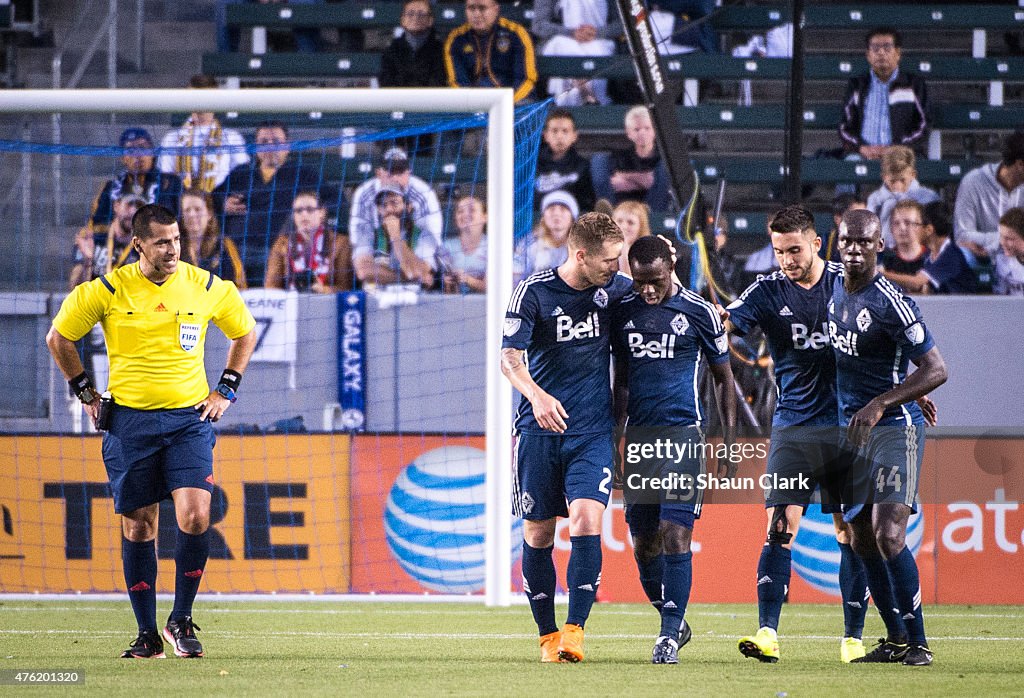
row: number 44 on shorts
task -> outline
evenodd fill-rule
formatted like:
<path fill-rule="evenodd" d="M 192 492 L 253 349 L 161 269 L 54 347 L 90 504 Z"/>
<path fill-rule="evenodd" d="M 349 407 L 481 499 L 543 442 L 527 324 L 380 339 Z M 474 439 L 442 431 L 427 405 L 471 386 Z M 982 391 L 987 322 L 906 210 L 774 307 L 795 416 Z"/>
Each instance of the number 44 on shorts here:
<path fill-rule="evenodd" d="M 902 481 L 900 472 L 898 466 L 893 466 L 888 469 L 884 467 L 879 468 L 876 478 L 876 491 L 880 493 L 884 491 L 887 486 L 893 491 L 897 492 L 901 491 Z M 886 477 L 886 470 L 889 470 L 888 477 Z"/>

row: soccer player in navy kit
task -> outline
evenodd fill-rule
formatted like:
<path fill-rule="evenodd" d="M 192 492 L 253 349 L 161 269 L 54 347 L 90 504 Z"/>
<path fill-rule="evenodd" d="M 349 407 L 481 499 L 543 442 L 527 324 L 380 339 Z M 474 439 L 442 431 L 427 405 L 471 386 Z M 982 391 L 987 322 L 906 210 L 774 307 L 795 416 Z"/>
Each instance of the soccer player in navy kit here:
<path fill-rule="evenodd" d="M 625 297 L 613 316 L 612 345 L 615 362 L 615 414 L 627 417 L 623 489 L 626 502 L 626 518 L 634 544 L 634 552 L 643 585 L 650 598 L 660 600 L 661 628 L 652 652 L 652 664 L 678 664 L 678 649 L 692 635 L 684 620 L 692 582 L 692 555 L 690 547 L 695 519 L 700 517 L 703 490 L 695 484 L 704 467 L 704 440 L 701 428 L 702 416 L 697 384 L 702 358 L 707 358 L 710 371 L 720 389 L 726 445 L 732 443 L 736 406 L 726 333 L 717 310 L 699 296 L 678 286 L 673 279 L 674 255 L 669 241 L 650 235 L 634 242 L 628 254 L 635 292 Z M 639 448 L 667 440 L 686 454 L 680 457 L 636 458 Z M 673 475 L 688 478 L 677 487 L 649 486 L 641 477 L 663 480 Z"/>
<path fill-rule="evenodd" d="M 612 410 L 609 343 L 612 308 L 632 289 L 628 277 L 616 274 L 623 241 L 622 233 L 607 214 L 591 213 L 581 216 L 569 230 L 567 261 L 557 268 L 536 273 L 521 281 L 511 298 L 505 318 L 501 366 L 503 373 L 522 396 L 515 420 L 516 443 L 513 488 L 513 511 L 524 520 L 523 569 L 524 589 L 540 632 L 541 662 L 579 661 L 583 659 L 583 628 L 595 598 L 601 571 L 601 525 L 613 478 Z M 554 602 L 556 579 L 552 556 L 556 517 L 568 517 L 572 548 L 567 573 L 569 596 L 568 618 L 560 633 L 555 621 Z"/>
<path fill-rule="evenodd" d="M 932 655 L 925 637 L 918 570 L 913 555 L 905 543 L 908 518 L 916 509 L 918 477 L 923 457 L 925 419 L 915 401 L 947 381 L 947 369 L 914 301 L 878 273 L 877 256 L 884 249 L 879 218 L 867 210 L 856 210 L 844 214 L 839 230 L 838 243 L 846 278 L 836 283 L 828 314 L 829 337 L 836 359 L 840 427 L 846 427 L 844 448 L 856 454 L 851 473 L 861 476 L 843 494 L 844 516 L 852 524 L 853 548 L 864 561 L 871 593 L 886 624 L 888 637 L 857 662 L 897 662 L 917 666 L 931 665 Z M 907 368 L 911 360 L 918 368 L 908 375 Z"/>
<path fill-rule="evenodd" d="M 728 329 L 744 335 L 758 325 L 765 334 L 774 363 L 778 397 L 773 420 L 767 472 L 786 478 L 805 474 L 811 486 L 799 489 L 772 489 L 766 493 L 768 532 L 757 569 L 759 629 L 756 635 L 742 638 L 738 644 L 742 654 L 770 663 L 779 660 L 778 625 L 791 574 L 791 545 L 817 482 L 831 490 L 836 473 L 826 472 L 826 466 L 836 460 L 837 420 L 835 365 L 827 334 L 827 307 L 835 280 L 842 274 L 839 263 L 825 262 L 818 254 L 822 241 L 815 231 L 813 215 L 801 206 L 789 206 L 778 211 L 770 220 L 769 229 L 780 270 L 753 283 L 728 309 Z M 833 511 L 841 554 L 840 581 L 846 627 L 840 655 L 845 662 L 864 654 L 861 636 L 866 608 L 866 582 L 864 570 L 849 544 L 849 534 L 836 507 L 823 503 L 823 512 Z"/>

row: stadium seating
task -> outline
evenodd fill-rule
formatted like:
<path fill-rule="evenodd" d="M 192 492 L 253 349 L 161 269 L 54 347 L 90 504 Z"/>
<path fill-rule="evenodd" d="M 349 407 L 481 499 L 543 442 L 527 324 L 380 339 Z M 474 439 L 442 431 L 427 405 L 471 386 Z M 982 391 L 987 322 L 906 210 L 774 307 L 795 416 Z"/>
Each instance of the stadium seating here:
<path fill-rule="evenodd" d="M 381 59 L 379 52 L 336 54 L 234 54 L 208 53 L 203 56 L 203 72 L 220 77 L 273 78 L 373 77 L 379 75 Z M 698 54 L 666 58 L 665 71 L 675 78 L 725 80 L 740 79 L 789 80 L 791 60 L 781 58 L 736 58 Z M 979 82 L 997 80 L 1024 83 L 1024 58 L 982 58 L 935 56 L 904 60 L 905 67 L 921 74 L 931 82 Z M 593 77 L 630 80 L 634 75 L 632 63 L 626 55 L 598 57 L 573 57 L 537 56 L 537 68 L 540 76 Z M 843 80 L 868 70 L 864 57 L 812 55 L 805 60 L 805 77 L 809 80 Z"/>
<path fill-rule="evenodd" d="M 806 26 L 816 28 L 868 28 L 878 25 L 895 25 L 905 29 L 1006 29 L 1024 26 L 1024 9 L 1011 6 L 912 5 L 907 3 L 818 6 L 812 3 L 805 10 Z M 350 28 L 383 28 L 397 26 L 401 9 L 400 2 L 294 5 L 234 4 L 228 7 L 227 22 L 232 25 L 283 28 L 332 26 Z M 711 23 L 718 30 L 764 30 L 789 21 L 789 13 L 784 4 L 772 6 L 728 6 L 715 13 Z M 458 25 L 464 21 L 464 6 L 459 3 L 442 2 L 435 9 L 436 25 L 442 28 Z M 509 3 L 502 8 L 503 15 L 516 21 L 529 23 L 532 18 L 532 8 L 524 3 Z"/>

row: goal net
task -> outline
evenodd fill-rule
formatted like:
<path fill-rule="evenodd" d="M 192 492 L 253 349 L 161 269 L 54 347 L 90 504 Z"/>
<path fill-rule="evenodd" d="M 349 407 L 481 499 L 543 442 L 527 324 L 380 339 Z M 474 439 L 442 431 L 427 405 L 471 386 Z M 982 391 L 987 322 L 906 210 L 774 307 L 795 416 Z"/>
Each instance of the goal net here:
<path fill-rule="evenodd" d="M 132 261 L 130 215 L 143 203 L 159 202 L 178 213 L 183 259 L 236 282 L 257 321 L 258 345 L 236 402 L 217 426 L 211 556 L 203 591 L 238 594 L 385 594 L 484 597 L 488 603 L 508 603 L 519 538 L 509 507 L 511 393 L 497 367 L 504 303 L 512 293 L 512 244 L 532 226 L 533 170 L 547 103 L 513 109 L 509 90 L 260 90 L 10 91 L 0 106 L 0 203 L 4 222 L 0 228 L 0 364 L 10 387 L 0 399 L 0 593 L 122 593 L 120 530 L 101 457 L 101 441 L 48 354 L 43 338 L 68 289 Z M 162 502 L 158 538 L 159 592 L 172 591 L 175 524 L 171 500 Z M 99 328 L 78 343 L 83 362 L 102 391 L 108 379 L 104 340 Z M 212 386 L 225 365 L 227 339 L 211 327 L 206 344 L 206 368 Z"/>

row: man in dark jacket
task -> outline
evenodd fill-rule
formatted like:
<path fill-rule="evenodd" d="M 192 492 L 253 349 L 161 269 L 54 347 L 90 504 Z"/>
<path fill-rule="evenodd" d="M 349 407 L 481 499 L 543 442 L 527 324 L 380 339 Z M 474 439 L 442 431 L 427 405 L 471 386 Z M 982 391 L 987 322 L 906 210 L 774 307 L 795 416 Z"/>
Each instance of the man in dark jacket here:
<path fill-rule="evenodd" d="M 121 157 L 122 167 L 113 178 L 105 182 L 92 204 L 87 227 L 91 234 L 103 234 L 116 217 L 114 202 L 129 195 L 137 196 L 145 203 L 159 203 L 177 214 L 182 187 L 182 182 L 176 175 L 163 173 L 157 168 L 153 140 L 149 132 L 142 128 L 132 127 L 124 130 L 119 139 L 119 145 L 123 150 Z"/>
<path fill-rule="evenodd" d="M 590 161 L 576 150 L 575 146 L 578 136 L 574 119 L 570 111 L 562 108 L 554 108 L 547 116 L 543 133 L 543 140 L 538 155 L 535 182 L 536 192 L 535 201 L 539 203 L 547 193 L 558 190 L 569 191 L 577 201 L 581 212 L 593 211 L 595 196 L 590 167 Z"/>
<path fill-rule="evenodd" d="M 394 39 L 383 54 L 379 81 L 381 87 L 442 87 L 447 85 L 445 72 L 443 47 L 434 30 L 434 17 L 428 0 L 405 0 L 400 21 L 403 30 L 402 35 Z"/>
<path fill-rule="evenodd" d="M 293 198 L 298 191 L 316 191 L 327 208 L 329 219 L 334 220 L 338 210 L 344 207 L 335 186 L 323 182 L 317 167 L 302 167 L 300 159 L 289 157 L 290 149 L 286 125 L 278 121 L 267 121 L 257 127 L 255 138 L 257 149 L 254 160 L 234 168 L 226 179 L 212 192 L 219 214 L 223 214 L 222 228 L 226 237 L 234 241 L 243 260 L 247 282 L 250 287 L 262 287 L 270 247 L 291 215 Z M 310 159 L 319 164 L 318 154 Z"/>
<path fill-rule="evenodd" d="M 531 97 L 537 78 L 534 46 L 526 28 L 518 23 L 500 16 L 500 7 L 497 0 L 466 0 L 465 6 L 467 22 L 451 31 L 445 43 L 445 65 L 449 87 L 511 87 L 514 91 L 514 99 L 517 104 Z"/>
<path fill-rule="evenodd" d="M 878 160 L 888 145 L 904 145 L 923 152 L 929 127 L 927 91 L 924 80 L 916 75 L 899 69 L 901 54 L 901 36 L 897 30 L 887 27 L 872 29 L 866 37 L 866 54 L 870 69 L 867 74 L 850 79 L 839 129 L 844 148 L 849 153 L 858 153 L 865 159 Z"/>

